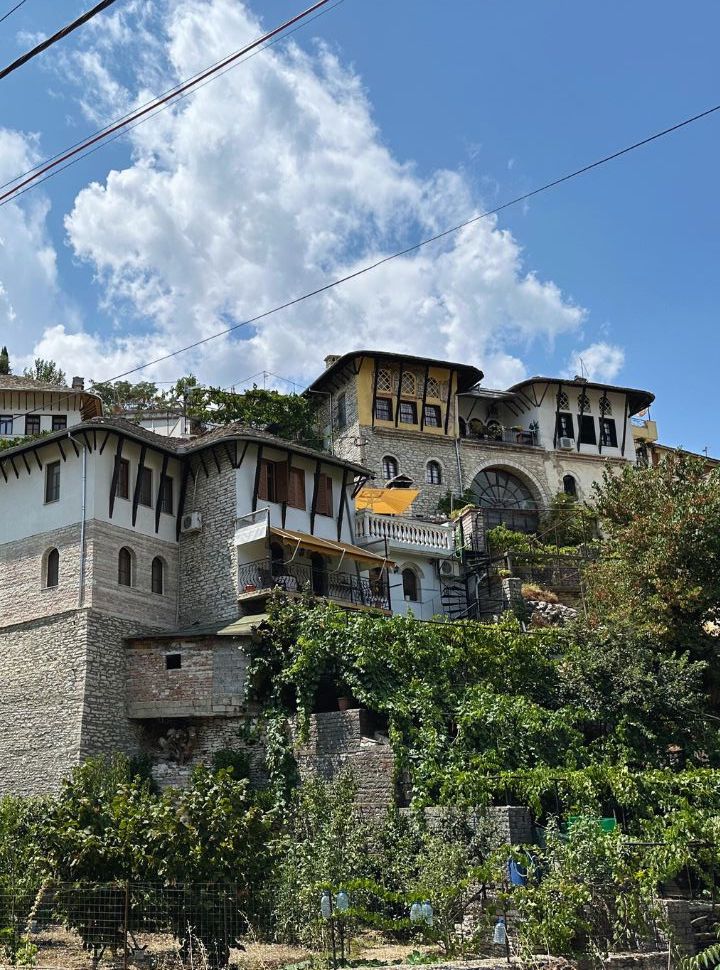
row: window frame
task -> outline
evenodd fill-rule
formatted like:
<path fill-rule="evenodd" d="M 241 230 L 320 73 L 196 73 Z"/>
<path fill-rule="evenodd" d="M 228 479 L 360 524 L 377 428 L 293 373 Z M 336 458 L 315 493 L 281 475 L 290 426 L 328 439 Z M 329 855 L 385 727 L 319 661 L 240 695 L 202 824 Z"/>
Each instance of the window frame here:
<path fill-rule="evenodd" d="M 161 556 L 155 556 L 152 561 L 151 566 L 151 592 L 156 595 L 164 595 L 165 591 L 165 562 Z M 158 577 L 156 573 L 157 567 L 159 567 L 159 584 L 157 580 Z"/>
<path fill-rule="evenodd" d="M 396 477 L 399 473 L 399 464 L 396 458 L 391 455 L 384 455 L 381 460 L 382 473 L 384 481 L 389 481 Z M 389 464 L 391 461 L 394 466 L 394 474 L 390 475 L 386 474 L 389 469 Z"/>
<path fill-rule="evenodd" d="M 118 466 L 118 473 L 116 489 L 116 497 L 122 499 L 129 500 L 130 496 L 130 463 L 128 459 L 120 458 Z"/>
<path fill-rule="evenodd" d="M 587 414 L 578 415 L 578 439 L 580 444 L 591 445 L 597 445 L 597 434 L 594 416 Z"/>
<path fill-rule="evenodd" d="M 132 589 L 134 585 L 134 556 L 132 551 L 128 546 L 124 546 L 119 549 L 117 558 L 118 572 L 118 586 L 126 588 Z M 127 574 L 128 582 L 124 582 L 123 578 L 126 574 L 124 566 L 125 561 L 127 561 Z"/>
<path fill-rule="evenodd" d="M 434 459 L 427 462 L 426 466 L 425 483 L 432 485 L 442 485 L 443 472 L 441 463 Z M 436 470 L 436 476 L 433 474 Z"/>
<path fill-rule="evenodd" d="M 59 460 L 50 462 L 45 465 L 45 495 L 44 504 L 51 504 L 60 500 L 61 463 Z M 53 475 L 52 490 L 51 489 L 51 474 Z"/>
<path fill-rule="evenodd" d="M 161 477 L 160 494 L 160 510 L 161 514 L 174 515 L 174 480 L 172 476 L 166 474 Z"/>
<path fill-rule="evenodd" d="M 317 493 L 315 505 L 315 512 L 317 514 L 329 517 L 333 517 L 333 480 L 331 475 L 322 472 L 318 475 L 317 486 Z"/>
<path fill-rule="evenodd" d="M 600 443 L 605 447 L 618 448 L 617 426 L 615 418 L 604 416 L 599 419 L 599 431 Z"/>
<path fill-rule="evenodd" d="M 577 484 L 577 480 L 571 473 L 566 473 L 563 477 L 562 481 L 563 487 L 563 493 L 573 498 L 577 498 L 578 493 Z M 569 482 L 573 482 L 571 491 L 568 487 Z"/>
<path fill-rule="evenodd" d="M 44 566 L 43 589 L 53 589 L 59 587 L 60 563 L 60 557 L 58 547 L 54 547 L 47 552 Z M 51 577 L 51 567 L 54 563 L 53 573 Z M 55 580 L 52 583 L 51 578 Z"/>
<path fill-rule="evenodd" d="M 424 426 L 429 427 L 442 428 L 442 413 L 441 406 L 436 404 L 426 404 L 424 406 Z"/>
<path fill-rule="evenodd" d="M 153 472 L 151 468 L 145 465 L 138 471 L 139 480 L 138 487 L 138 505 L 148 508 L 153 508 Z"/>
<path fill-rule="evenodd" d="M 62 415 L 51 415 L 51 432 L 67 430 L 67 414 Z"/>
<path fill-rule="evenodd" d="M 416 571 L 409 567 L 405 567 L 401 572 L 402 585 L 403 591 L 403 597 L 405 602 L 420 603 L 419 591 L 419 583 Z M 412 590 L 408 593 L 406 582 L 406 576 L 412 579 Z"/>
<path fill-rule="evenodd" d="M 34 414 L 25 414 L 25 435 L 27 436 L 40 434 L 41 428 L 41 416 Z M 30 430 L 29 425 L 31 421 L 36 428 L 36 430 Z"/>
<path fill-rule="evenodd" d="M 414 401 L 400 400 L 398 406 L 398 419 L 400 424 L 417 424 L 417 403 Z"/>
<path fill-rule="evenodd" d="M 11 413 L 10 415 L 0 415 L 0 435 L 12 436 L 14 432 L 13 431 L 14 417 Z"/>
<path fill-rule="evenodd" d="M 307 507 L 306 490 L 306 474 L 304 468 L 294 467 L 289 468 L 288 485 L 288 492 L 287 503 L 289 507 L 306 511 Z"/>
<path fill-rule="evenodd" d="M 385 421 L 392 422 L 394 410 L 392 398 L 381 396 L 376 396 L 374 412 L 376 422 L 377 421 Z M 380 413 L 381 406 L 387 406 L 387 414 Z"/>
<path fill-rule="evenodd" d="M 575 439 L 575 432 L 573 414 L 570 412 L 558 411 L 556 418 L 556 432 L 558 438 L 563 437 L 569 438 L 574 441 Z M 566 422 L 569 427 L 569 431 L 563 428 L 563 422 Z"/>

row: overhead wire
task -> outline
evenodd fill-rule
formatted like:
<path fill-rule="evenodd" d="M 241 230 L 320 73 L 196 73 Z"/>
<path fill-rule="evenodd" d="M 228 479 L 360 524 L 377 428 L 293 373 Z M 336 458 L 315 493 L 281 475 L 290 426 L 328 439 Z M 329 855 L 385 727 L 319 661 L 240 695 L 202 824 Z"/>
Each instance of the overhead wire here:
<path fill-rule="evenodd" d="M 4 78 L 58 42 L 66 37 L 112 5 L 117 0 L 101 0 L 96 6 L 87 11 L 75 20 L 68 24 L 24 54 L 0 71 L 0 81 Z"/>
<path fill-rule="evenodd" d="M 0 16 L 0 24 L 9 17 L 24 4 L 28 0 L 21 0 L 16 4 L 2 16 Z"/>

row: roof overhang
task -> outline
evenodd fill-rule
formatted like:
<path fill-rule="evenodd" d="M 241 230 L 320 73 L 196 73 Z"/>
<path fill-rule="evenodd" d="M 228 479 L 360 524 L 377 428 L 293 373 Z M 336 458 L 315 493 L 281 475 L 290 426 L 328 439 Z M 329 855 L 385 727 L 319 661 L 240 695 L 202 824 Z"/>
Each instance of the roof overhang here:
<path fill-rule="evenodd" d="M 530 386 L 537 384 L 555 385 L 565 387 L 589 388 L 603 390 L 608 392 L 626 395 L 628 400 L 628 414 L 631 416 L 638 413 L 651 405 L 655 399 L 655 395 L 651 392 L 645 390 L 584 380 L 569 379 L 534 376 L 512 386 L 508 390 L 512 392 L 521 391 Z"/>
<path fill-rule="evenodd" d="M 463 392 L 481 381 L 484 375 L 481 370 L 472 365 L 385 351 L 357 350 L 341 356 L 330 366 L 306 389 L 305 393 L 321 390 L 326 383 L 358 358 L 367 358 L 392 362 L 400 362 L 423 367 L 427 366 L 450 369 L 458 374 L 458 391 Z"/>

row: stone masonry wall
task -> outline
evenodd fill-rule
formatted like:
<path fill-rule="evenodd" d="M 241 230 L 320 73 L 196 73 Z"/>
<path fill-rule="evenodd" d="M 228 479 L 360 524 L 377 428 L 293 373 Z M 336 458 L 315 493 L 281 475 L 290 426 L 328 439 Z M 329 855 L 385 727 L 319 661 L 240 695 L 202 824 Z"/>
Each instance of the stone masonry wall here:
<path fill-rule="evenodd" d="M 77 608 L 80 564 L 79 548 L 80 528 L 78 524 L 64 528 L 0 545 L 0 629 L 43 617 L 55 616 Z M 45 582 L 43 567 L 47 553 L 54 548 L 58 549 L 60 558 L 58 587 L 44 588 Z"/>
<path fill-rule="evenodd" d="M 203 526 L 199 533 L 181 535 L 179 547 L 180 575 L 179 626 L 184 627 L 196 622 L 231 620 L 238 616 L 237 553 L 234 543 L 236 516 L 236 473 L 223 449 L 216 449 L 221 473 L 208 453 L 205 459 L 208 475 L 207 479 L 201 465 L 195 467 L 195 481 L 189 479 L 185 507 L 185 512 L 198 511 L 202 514 Z"/>

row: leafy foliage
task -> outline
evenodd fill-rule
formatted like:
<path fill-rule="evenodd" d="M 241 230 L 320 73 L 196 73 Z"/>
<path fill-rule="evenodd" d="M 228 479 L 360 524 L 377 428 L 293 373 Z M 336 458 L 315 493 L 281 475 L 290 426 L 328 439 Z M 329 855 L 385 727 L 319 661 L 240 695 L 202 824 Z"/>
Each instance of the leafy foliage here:
<path fill-rule="evenodd" d="M 0 350 L 0 375 L 8 375 L 12 373 L 9 355 L 7 347 L 4 344 Z"/>
<path fill-rule="evenodd" d="M 49 359 L 39 358 L 35 358 L 32 367 L 24 369 L 23 376 L 47 383 L 63 386 L 66 384 L 66 374 L 55 362 Z"/>

